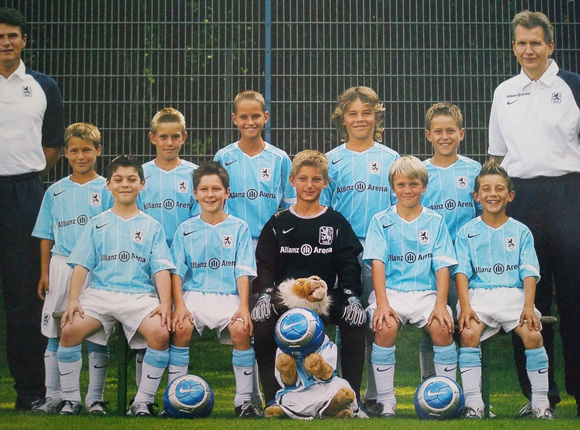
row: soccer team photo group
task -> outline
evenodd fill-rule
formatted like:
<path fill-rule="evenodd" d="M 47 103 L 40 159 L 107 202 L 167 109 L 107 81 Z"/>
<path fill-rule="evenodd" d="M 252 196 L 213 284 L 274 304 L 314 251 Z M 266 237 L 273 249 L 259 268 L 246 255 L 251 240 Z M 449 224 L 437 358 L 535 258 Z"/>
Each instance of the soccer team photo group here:
<path fill-rule="evenodd" d="M 44 422 L 67 426 L 65 416 L 102 416 L 102 424 L 116 416 L 151 418 L 147 423 L 210 422 L 215 415 L 257 426 L 294 420 L 347 420 L 358 427 L 396 424 L 410 418 L 421 423 L 460 423 L 513 419 L 514 429 L 546 421 L 569 428 L 580 418 L 580 198 L 580 74 L 562 69 L 554 59 L 556 25 L 544 11 L 518 9 L 510 17 L 510 50 L 520 73 L 501 82 L 495 89 L 488 113 L 486 154 L 477 160 L 462 153 L 466 131 L 463 106 L 441 98 L 430 101 L 421 126 L 431 155 L 398 152 L 384 139 L 389 103 L 370 85 L 348 85 L 337 91 L 329 118 L 340 140 L 324 152 L 315 142 L 290 153 L 268 140 L 267 127 L 276 120 L 270 109 L 270 94 L 251 87 L 235 88 L 229 125 L 236 130 L 236 141 L 222 143 L 211 159 L 193 160 L 183 152 L 196 133 L 186 115 L 171 102 L 150 114 L 142 140 L 151 146 L 153 157 L 127 151 L 111 153 L 102 125 L 83 117 L 66 124 L 65 105 L 57 77 L 29 68 L 22 57 L 31 39 L 25 15 L 14 7 L 0 7 L 0 269 L 3 310 L 0 359 L 5 360 L 7 390 L 0 403 L 0 422 L 29 429 Z M 505 362 L 514 385 L 504 407 L 490 410 L 490 362 L 498 357 Z M 112 407 L 110 394 L 116 387 L 117 356 L 129 349 L 130 401 L 125 410 Z M 199 359 L 206 363 L 227 360 L 227 389 L 218 384 L 216 375 L 201 373 Z M 499 333 L 509 342 L 507 351 L 495 351 L 488 340 Z M 47 173 L 64 161 L 68 173 L 47 183 Z M 400 384 L 401 379 L 413 389 L 407 394 Z M 399 373 L 411 366 L 411 379 Z"/>

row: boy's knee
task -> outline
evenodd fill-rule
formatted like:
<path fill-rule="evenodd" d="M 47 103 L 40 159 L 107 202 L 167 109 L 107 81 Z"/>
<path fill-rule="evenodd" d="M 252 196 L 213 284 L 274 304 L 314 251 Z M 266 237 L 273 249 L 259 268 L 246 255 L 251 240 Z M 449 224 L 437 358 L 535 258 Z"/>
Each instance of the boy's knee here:
<path fill-rule="evenodd" d="M 194 328 L 193 324 L 189 323 L 190 324 L 184 324 L 182 328 L 178 326 L 175 331 L 171 335 L 171 344 L 182 347 L 187 346 L 191 340 L 193 333 Z"/>
<path fill-rule="evenodd" d="M 228 328 L 232 342 L 235 347 L 239 345 L 249 345 L 250 341 L 250 333 L 249 329 L 244 329 L 244 324 L 237 321 L 233 324 L 229 324 Z"/>
<path fill-rule="evenodd" d="M 464 347 L 477 347 L 479 344 L 480 340 L 479 333 L 476 333 L 474 330 L 465 328 L 462 330 L 460 337 L 461 346 Z"/>
<path fill-rule="evenodd" d="M 522 338 L 524 345 L 526 349 L 530 349 L 539 348 L 543 346 L 543 338 L 540 332 L 535 330 L 530 331 L 526 329 L 522 331 Z"/>

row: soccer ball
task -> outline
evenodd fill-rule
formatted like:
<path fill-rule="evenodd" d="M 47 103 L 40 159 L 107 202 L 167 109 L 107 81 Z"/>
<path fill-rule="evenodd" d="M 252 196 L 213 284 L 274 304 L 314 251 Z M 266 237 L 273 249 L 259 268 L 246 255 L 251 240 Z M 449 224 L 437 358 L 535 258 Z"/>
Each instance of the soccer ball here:
<path fill-rule="evenodd" d="M 275 331 L 275 339 L 278 346 L 283 352 L 287 353 L 299 358 L 305 357 L 319 348 L 324 340 L 325 335 L 323 322 L 315 312 L 305 308 L 294 308 L 283 314 L 278 320 Z"/>
<path fill-rule="evenodd" d="M 163 400 L 165 409 L 168 416 L 175 418 L 201 418 L 209 416 L 212 410 L 214 403 L 214 397 L 212 389 L 206 381 L 200 377 L 195 375 L 185 375 L 174 380 L 166 389 Z"/>
<path fill-rule="evenodd" d="M 414 403 L 415 409 L 420 418 L 427 419 L 445 419 L 454 418 L 460 415 L 464 405 L 464 397 L 461 388 L 456 382 L 449 378 L 441 376 L 436 376 L 423 381 L 417 389 L 414 399 Z"/>

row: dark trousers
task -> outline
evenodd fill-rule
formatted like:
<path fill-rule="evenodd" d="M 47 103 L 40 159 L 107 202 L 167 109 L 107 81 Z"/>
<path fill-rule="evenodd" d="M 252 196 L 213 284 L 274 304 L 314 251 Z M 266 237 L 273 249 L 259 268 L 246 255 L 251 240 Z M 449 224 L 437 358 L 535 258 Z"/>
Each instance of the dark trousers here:
<path fill-rule="evenodd" d="M 508 215 L 526 224 L 532 232 L 540 266 L 541 279 L 537 286 L 535 304 L 539 311 L 544 315 L 550 315 L 554 288 L 560 319 L 560 334 L 562 339 L 565 370 L 565 381 L 566 391 L 580 402 L 580 201 L 580 174 L 570 174 L 558 177 L 546 177 L 514 180 L 516 194 L 514 201 L 506 207 Z M 554 332 L 552 326 L 545 326 L 542 331 L 545 346 L 549 359 L 549 398 L 552 406 L 560 401 L 559 390 L 554 378 Z M 514 353 L 522 392 L 529 398 L 531 390 L 525 367 L 525 357 L 523 343 L 517 335 L 513 335 Z"/>
<path fill-rule="evenodd" d="M 336 300 L 337 305 L 332 307 L 330 318 L 331 322 L 339 327 L 342 344 L 340 354 L 342 373 L 342 377 L 349 382 L 359 400 L 365 352 L 365 326 L 352 327 L 341 319 L 343 307 Z M 283 308 L 278 311 L 278 316 L 273 312 L 271 318 L 261 323 L 254 322 L 254 346 L 261 384 L 266 403 L 275 399 L 276 392 L 281 388 L 275 377 L 275 360 L 277 346 L 275 342 L 275 327 L 278 319 L 287 309 Z"/>
<path fill-rule="evenodd" d="M 34 399 L 44 396 L 45 388 L 44 354 L 47 342 L 40 330 L 41 314 L 43 302 L 37 297 L 37 287 L 40 275 L 40 257 L 39 240 L 32 238 L 32 232 L 44 193 L 44 187 L 37 173 L 10 177 L 0 177 L 0 264 L 1 286 L 6 317 L 6 334 L 7 354 L 9 369 L 14 380 L 17 394 L 17 405 L 24 405 Z"/>

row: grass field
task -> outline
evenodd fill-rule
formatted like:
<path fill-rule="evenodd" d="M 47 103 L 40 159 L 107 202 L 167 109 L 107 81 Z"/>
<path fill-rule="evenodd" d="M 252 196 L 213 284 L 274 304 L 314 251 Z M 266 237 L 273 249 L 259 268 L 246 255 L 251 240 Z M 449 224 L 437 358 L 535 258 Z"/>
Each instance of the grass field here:
<path fill-rule="evenodd" d="M 151 418 L 129 418 L 116 415 L 117 362 L 116 339 L 112 343 L 112 361 L 106 384 L 106 400 L 110 401 L 111 415 L 104 417 L 93 417 L 86 414 L 76 417 L 43 416 L 39 417 L 14 411 L 15 392 L 12 387 L 12 381 L 6 365 L 4 335 L 0 331 L 0 429 L 53 429 L 66 430 L 113 429 L 117 428 L 147 430 L 180 429 L 184 428 L 223 429 L 233 425 L 238 430 L 255 428 L 268 429 L 302 429 L 307 428 L 339 430 L 344 429 L 382 429 L 393 424 L 398 430 L 486 428 L 511 429 L 580 428 L 580 420 L 575 419 L 576 409 L 574 399 L 564 394 L 562 400 L 557 409 L 560 416 L 558 421 L 544 422 L 516 418 L 518 410 L 526 400 L 520 393 L 512 357 L 511 341 L 509 336 L 497 336 L 491 343 L 493 370 L 491 377 L 491 402 L 496 418 L 475 422 L 460 420 L 440 422 L 424 421 L 417 418 L 413 408 L 413 397 L 415 389 L 419 382 L 418 356 L 419 330 L 406 326 L 400 331 L 397 346 L 396 392 L 398 400 L 397 417 L 388 423 L 380 419 L 364 420 L 318 420 L 314 422 L 251 420 L 236 419 L 233 411 L 234 381 L 231 365 L 231 348 L 217 343 L 213 332 L 206 333 L 203 338 L 192 344 L 190 372 L 200 375 L 209 382 L 215 392 L 215 406 L 210 418 L 202 420 L 167 420 Z M 557 380 L 563 388 L 563 365 L 559 351 L 557 357 Z M 129 372 L 130 388 L 134 387 L 134 372 L 132 366 Z M 86 375 L 83 371 L 82 392 L 86 391 Z M 158 403 L 162 402 L 161 390 L 156 397 Z M 133 388 L 129 394 L 129 399 L 135 393 Z M 5 325 L 0 317 L 2 332 Z"/>

